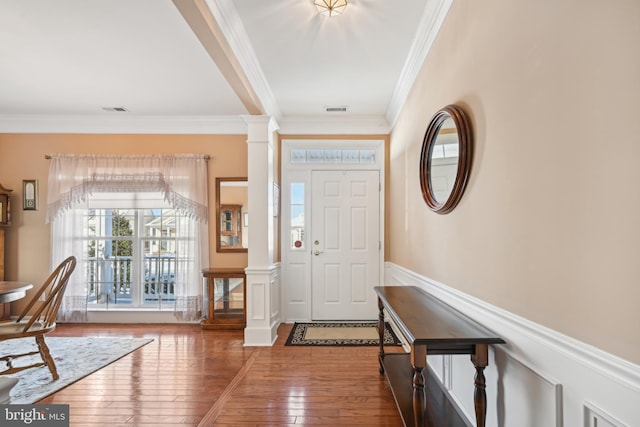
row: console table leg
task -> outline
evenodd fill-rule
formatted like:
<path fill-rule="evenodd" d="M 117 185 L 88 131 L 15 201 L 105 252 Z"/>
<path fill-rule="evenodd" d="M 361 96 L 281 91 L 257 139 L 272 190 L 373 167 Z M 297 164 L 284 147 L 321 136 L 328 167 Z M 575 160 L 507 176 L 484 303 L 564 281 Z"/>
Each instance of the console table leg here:
<path fill-rule="evenodd" d="M 475 354 L 470 355 L 476 369 L 475 379 L 474 402 L 476 417 L 476 427 L 485 427 L 487 406 L 486 395 L 486 382 L 484 374 L 484 370 L 488 363 L 488 346 L 485 344 L 476 344 Z"/>
<path fill-rule="evenodd" d="M 420 427 L 424 426 L 424 422 L 426 409 L 426 402 L 425 383 L 424 370 L 426 363 L 427 350 L 425 346 L 412 346 L 411 357 L 411 362 L 413 369 L 413 400 L 414 422 L 416 427 Z"/>
<path fill-rule="evenodd" d="M 384 374 L 383 358 L 385 354 L 384 351 L 384 333 L 385 329 L 384 312 L 384 306 L 380 298 L 378 298 L 378 304 L 379 312 L 378 319 L 379 341 L 379 370 L 380 374 Z"/>

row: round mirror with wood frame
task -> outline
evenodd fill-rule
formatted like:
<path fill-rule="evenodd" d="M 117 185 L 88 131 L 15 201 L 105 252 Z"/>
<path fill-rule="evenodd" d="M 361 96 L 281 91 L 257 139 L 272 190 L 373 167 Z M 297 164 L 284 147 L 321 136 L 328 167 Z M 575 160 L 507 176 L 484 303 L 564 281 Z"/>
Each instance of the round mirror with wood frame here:
<path fill-rule="evenodd" d="M 433 117 L 428 126 L 424 137 L 421 151 L 419 172 L 421 189 L 424 200 L 431 210 L 439 214 L 446 214 L 453 210 L 460 200 L 464 191 L 471 170 L 473 145 L 471 125 L 468 117 L 461 107 L 451 104 L 439 110 Z"/>

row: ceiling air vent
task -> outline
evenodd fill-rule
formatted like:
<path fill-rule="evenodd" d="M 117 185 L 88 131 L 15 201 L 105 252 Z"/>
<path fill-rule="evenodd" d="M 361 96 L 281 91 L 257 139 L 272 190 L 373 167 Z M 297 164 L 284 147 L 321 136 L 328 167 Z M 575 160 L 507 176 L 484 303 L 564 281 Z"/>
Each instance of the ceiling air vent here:
<path fill-rule="evenodd" d="M 347 111 L 347 107 L 346 106 L 343 106 L 339 107 L 325 107 L 325 111 L 328 112 L 345 112 Z"/>
<path fill-rule="evenodd" d="M 103 107 L 101 108 L 105 111 L 116 112 L 125 112 L 129 111 L 125 108 L 123 107 Z"/>

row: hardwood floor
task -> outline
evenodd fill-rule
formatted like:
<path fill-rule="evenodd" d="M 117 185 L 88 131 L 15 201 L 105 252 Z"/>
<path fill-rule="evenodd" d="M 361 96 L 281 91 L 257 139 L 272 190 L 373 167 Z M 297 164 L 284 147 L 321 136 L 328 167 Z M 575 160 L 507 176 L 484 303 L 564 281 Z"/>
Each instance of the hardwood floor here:
<path fill-rule="evenodd" d="M 71 325 L 63 324 L 50 336 L 124 336 L 153 338 L 153 342 L 39 402 L 44 403 L 62 403 L 70 405 L 70 422 L 72 426 L 185 426 L 258 427 L 311 425 L 315 427 L 363 426 L 372 427 L 378 426 L 399 427 L 403 425 L 387 382 L 378 372 L 377 347 L 285 347 L 284 343 L 292 325 L 280 325 L 278 342 L 272 347 L 243 347 L 242 331 L 203 330 L 197 325 Z"/>

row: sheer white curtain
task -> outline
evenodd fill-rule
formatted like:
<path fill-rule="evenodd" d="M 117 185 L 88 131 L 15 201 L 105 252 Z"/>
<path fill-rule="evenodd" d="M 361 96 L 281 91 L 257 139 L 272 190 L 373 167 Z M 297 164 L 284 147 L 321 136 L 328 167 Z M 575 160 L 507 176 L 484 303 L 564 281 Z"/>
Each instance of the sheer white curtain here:
<path fill-rule="evenodd" d="M 93 193 L 118 193 L 159 192 L 171 207 L 184 214 L 188 217 L 175 226 L 180 238 L 176 252 L 176 300 L 175 317 L 180 320 L 191 321 L 200 319 L 203 311 L 202 282 L 200 276 L 201 267 L 208 259 L 208 192 L 207 157 L 200 155 L 102 155 L 80 154 L 52 154 L 49 175 L 46 220 L 52 223 L 52 264 L 56 265 L 69 255 L 76 255 L 79 261 L 77 272 L 86 273 L 86 249 L 79 237 L 83 232 L 83 209 Z M 87 298 L 87 274 L 74 274 L 70 280 L 60 312 L 62 320 L 86 320 Z"/>
<path fill-rule="evenodd" d="M 59 312 L 59 319 L 74 322 L 86 320 L 88 299 L 87 268 L 87 249 L 83 239 L 75 238 L 78 233 L 82 233 L 84 216 L 79 205 L 77 209 L 69 209 L 63 215 L 59 215 L 51 225 L 51 248 L 52 266 L 56 266 L 71 254 L 77 257 L 76 271 L 70 276 Z"/>

